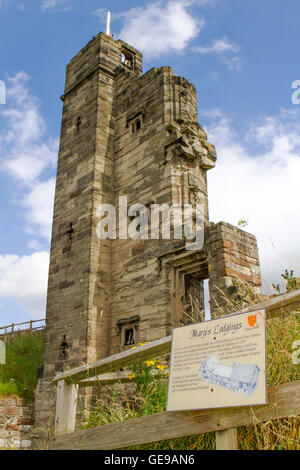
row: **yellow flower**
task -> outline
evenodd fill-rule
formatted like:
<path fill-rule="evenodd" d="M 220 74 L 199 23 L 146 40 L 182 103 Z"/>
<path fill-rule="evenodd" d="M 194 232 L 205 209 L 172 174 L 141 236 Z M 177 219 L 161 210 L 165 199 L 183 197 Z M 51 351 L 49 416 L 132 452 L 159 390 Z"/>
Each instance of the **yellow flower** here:
<path fill-rule="evenodd" d="M 135 374 L 133 373 L 131 374 L 130 374 L 128 378 L 130 379 L 128 380 L 132 380 L 135 376 Z"/>
<path fill-rule="evenodd" d="M 145 363 L 147 367 L 151 367 L 151 366 L 155 365 L 155 361 L 151 360 L 152 361 L 145 361 Z"/>
<path fill-rule="evenodd" d="M 168 368 L 166 367 L 168 366 L 162 365 L 158 365 L 156 366 L 157 368 L 158 369 L 162 371 L 163 371 Z"/>
<path fill-rule="evenodd" d="M 137 343 L 138 346 L 142 346 L 146 343 Z"/>
<path fill-rule="evenodd" d="M 136 349 L 136 346 L 132 346 L 134 347 L 131 347 L 131 349 Z"/>

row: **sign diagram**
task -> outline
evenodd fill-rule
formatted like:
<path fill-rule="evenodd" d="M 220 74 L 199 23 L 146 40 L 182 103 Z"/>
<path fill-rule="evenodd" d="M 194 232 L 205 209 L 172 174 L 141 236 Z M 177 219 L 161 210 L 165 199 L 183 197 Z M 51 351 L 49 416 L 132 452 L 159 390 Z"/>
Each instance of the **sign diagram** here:
<path fill-rule="evenodd" d="M 232 392 L 242 394 L 247 396 L 251 396 L 257 388 L 258 382 L 258 377 L 261 369 L 256 365 L 243 364 L 235 363 L 231 366 L 222 365 L 220 361 L 214 356 L 212 356 L 203 363 L 200 370 L 204 381 L 224 387 L 232 391 Z"/>

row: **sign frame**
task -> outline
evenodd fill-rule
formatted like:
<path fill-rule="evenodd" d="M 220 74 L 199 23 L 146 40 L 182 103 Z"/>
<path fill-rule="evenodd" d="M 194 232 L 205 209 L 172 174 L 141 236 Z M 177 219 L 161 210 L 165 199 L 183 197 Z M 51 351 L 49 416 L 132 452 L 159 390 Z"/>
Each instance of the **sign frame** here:
<path fill-rule="evenodd" d="M 253 309 L 243 313 L 233 313 L 216 319 L 212 319 L 202 322 L 185 325 L 178 328 L 174 328 L 172 332 L 172 338 L 170 360 L 170 371 L 168 385 L 167 408 L 168 412 L 200 410 L 219 409 L 232 408 L 239 408 L 247 406 L 260 406 L 267 405 L 268 401 L 267 390 L 267 315 L 266 308 L 253 308 Z M 214 406 L 205 406 L 193 407 L 181 408 L 183 407 L 174 408 L 170 408 L 169 404 L 171 392 L 171 383 L 173 375 L 172 373 L 173 369 L 172 365 L 174 349 L 174 331 L 189 328 L 195 328 L 201 326 L 208 326 L 213 323 L 221 320 L 234 319 L 234 317 L 239 317 L 243 316 L 247 319 L 256 316 L 258 312 L 262 312 L 264 317 L 264 326 L 263 330 L 264 340 L 264 371 L 263 369 L 264 377 L 264 399 L 261 403 L 237 404 Z M 249 322 L 250 328 L 256 325 L 251 326 Z"/>

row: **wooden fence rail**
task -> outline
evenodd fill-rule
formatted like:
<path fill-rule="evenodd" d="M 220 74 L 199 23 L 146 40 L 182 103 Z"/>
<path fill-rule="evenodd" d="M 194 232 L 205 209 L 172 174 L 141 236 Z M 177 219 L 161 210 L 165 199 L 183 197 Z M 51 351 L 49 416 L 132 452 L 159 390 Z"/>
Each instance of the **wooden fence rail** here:
<path fill-rule="evenodd" d="M 57 375 L 53 380 L 57 387 L 56 424 L 56 437 L 52 445 L 52 449 L 114 449 L 180 437 L 210 432 L 216 432 L 217 440 L 217 449 L 237 449 L 236 427 L 244 425 L 253 424 L 279 418 L 283 418 L 300 415 L 300 381 L 278 386 L 270 389 L 268 393 L 268 406 L 220 409 L 182 412 L 169 412 L 138 418 L 123 422 L 82 431 L 75 433 L 76 407 L 78 388 L 90 386 L 96 383 L 104 384 L 127 380 L 126 374 L 118 372 L 121 368 L 128 367 L 137 361 L 143 361 L 170 352 L 172 337 L 170 336 L 142 346 L 103 359 L 88 365 L 75 368 Z M 288 294 L 272 298 L 266 301 L 252 306 L 235 313 L 240 314 L 265 308 L 268 319 L 278 316 L 285 313 L 300 310 L 300 289 Z"/>
<path fill-rule="evenodd" d="M 39 330 L 45 328 L 45 318 L 38 320 L 31 320 L 27 322 L 20 323 L 8 325 L 3 327 L 0 327 L 0 336 L 4 336 L 20 332 L 33 331 Z M 37 323 L 43 323 L 43 324 L 36 327 L 33 325 Z M 17 328 L 21 326 L 25 328 Z M 26 329 L 25 325 L 26 326 L 29 325 Z"/>
<path fill-rule="evenodd" d="M 80 431 L 70 434 L 56 436 L 51 448 L 56 449 L 77 450 L 108 450 L 140 445 L 152 442 L 211 432 L 217 432 L 245 425 L 255 425 L 259 423 L 300 414 L 300 381 L 271 388 L 268 393 L 268 406 L 234 408 L 181 412 L 167 412 L 133 419 L 123 422 Z"/>

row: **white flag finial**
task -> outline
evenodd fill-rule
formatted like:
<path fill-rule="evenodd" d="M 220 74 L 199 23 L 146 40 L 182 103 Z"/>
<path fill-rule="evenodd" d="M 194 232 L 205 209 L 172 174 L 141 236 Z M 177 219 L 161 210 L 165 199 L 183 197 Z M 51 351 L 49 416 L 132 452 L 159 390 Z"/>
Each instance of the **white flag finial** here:
<path fill-rule="evenodd" d="M 111 36 L 110 26 L 111 20 L 111 14 L 109 10 L 107 13 L 106 29 L 106 34 L 110 36 Z"/>

